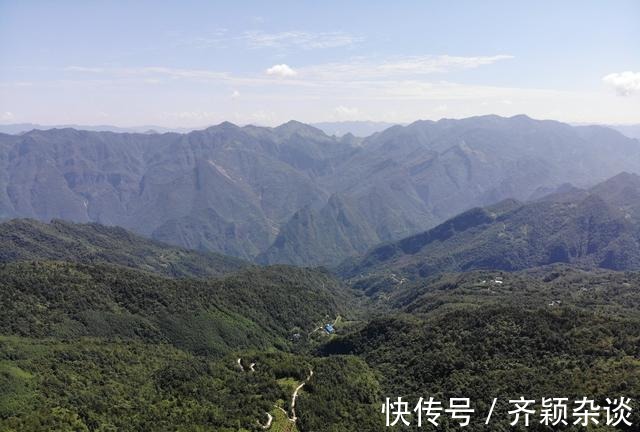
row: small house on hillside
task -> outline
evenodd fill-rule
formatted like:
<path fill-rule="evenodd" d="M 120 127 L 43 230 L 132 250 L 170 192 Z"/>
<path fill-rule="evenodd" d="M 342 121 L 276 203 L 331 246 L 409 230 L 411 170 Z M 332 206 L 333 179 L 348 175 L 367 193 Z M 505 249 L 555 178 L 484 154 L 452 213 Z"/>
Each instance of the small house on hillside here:
<path fill-rule="evenodd" d="M 327 334 L 331 334 L 335 333 L 335 330 L 332 324 L 326 324 L 324 327 L 324 329 Z"/>

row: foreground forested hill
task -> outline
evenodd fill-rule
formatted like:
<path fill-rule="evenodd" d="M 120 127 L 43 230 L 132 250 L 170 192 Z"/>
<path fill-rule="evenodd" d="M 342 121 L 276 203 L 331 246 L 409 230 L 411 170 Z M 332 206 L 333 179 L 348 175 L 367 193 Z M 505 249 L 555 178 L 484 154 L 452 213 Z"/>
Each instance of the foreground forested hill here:
<path fill-rule="evenodd" d="M 337 402 L 354 410 L 353 418 L 334 418 L 331 422 L 353 427 L 355 419 L 369 418 L 377 425 L 374 408 L 380 391 L 377 378 L 364 362 L 356 358 L 332 359 L 314 358 L 307 353 L 325 336 L 320 327 L 329 322 L 356 318 L 359 300 L 327 271 L 278 266 L 258 268 L 227 257 L 187 251 L 140 238 L 122 229 L 57 222 L 47 225 L 34 221 L 14 221 L 0 225 L 3 262 L 0 269 L 0 431 L 171 430 L 261 430 L 268 413 L 276 418 L 273 427 L 297 427 L 289 418 L 293 384 L 305 382 L 310 371 L 317 369 L 320 379 L 309 384 L 308 398 L 322 399 L 330 389 L 329 374 L 355 380 Z M 319 422 L 319 412 L 308 411 L 300 415 L 308 422 Z M 363 396 L 356 401 L 349 398 L 356 390 Z M 368 383 L 365 389 L 354 389 L 355 383 Z"/>
<path fill-rule="evenodd" d="M 215 360 L 186 352 L 165 344 L 152 344 L 129 340 L 112 342 L 103 339 L 83 338 L 74 341 L 9 337 L 1 336 L 0 344 L 0 431 L 94 431 L 98 430 L 139 431 L 162 431 L 167 430 L 236 432 L 264 430 L 268 413 L 274 417 L 271 430 L 299 431 L 282 410 L 290 411 L 291 391 L 289 383 L 303 382 L 310 370 L 316 371 L 319 377 L 305 397 L 312 409 L 299 408 L 303 420 L 322 427 L 304 430 L 354 430 L 359 427 L 369 431 L 383 431 L 376 415 L 380 389 L 376 376 L 364 362 L 354 357 L 312 358 L 280 352 L 241 352 L 242 360 L 254 364 L 255 372 L 239 368 L 234 355 Z M 335 411 L 326 416 L 322 408 L 328 401 L 349 415 L 337 416 Z M 335 381 L 323 379 L 328 376 L 342 380 L 337 392 L 332 385 Z"/>
<path fill-rule="evenodd" d="M 564 267 L 551 267 L 528 272 L 509 273 L 490 271 L 443 275 L 435 279 L 409 284 L 393 293 L 387 300 L 395 311 L 373 319 L 358 330 L 330 341 L 321 350 L 323 355 L 356 355 L 380 373 L 383 392 L 392 399 L 401 396 L 415 405 L 418 398 L 432 396 L 437 400 L 446 401 L 451 397 L 469 397 L 477 414 L 473 415 L 470 430 L 479 431 L 509 430 L 509 400 L 523 396 L 540 401 L 542 397 L 567 397 L 573 400 L 586 396 L 592 398 L 602 407 L 607 399 L 624 395 L 634 400 L 632 421 L 636 428 L 640 421 L 640 274 L 605 271 L 594 272 Z M 484 421 L 494 397 L 499 400 L 492 423 L 485 426 Z M 539 423 L 539 410 L 527 430 L 550 430 Z M 444 417 L 441 426 L 442 430 L 456 430 L 456 423 Z M 637 430 L 623 425 L 617 429 Z M 594 430 L 610 430 L 601 425 Z"/>
<path fill-rule="evenodd" d="M 354 283 L 356 291 L 323 269 L 243 266 L 235 272 L 195 278 L 166 272 L 154 265 L 161 256 L 170 267 L 178 260 L 195 258 L 180 250 L 152 242 L 141 249 L 135 236 L 122 230 L 90 225 L 44 225 L 40 235 L 31 222 L 24 222 L 29 230 L 4 233 L 8 241 L 0 273 L 0 431 L 106 431 L 171 430 L 262 431 L 271 417 L 269 430 L 297 432 L 387 431 L 380 409 L 385 398 L 402 396 L 415 403 L 418 397 L 469 397 L 475 410 L 470 431 L 509 430 L 508 399 L 524 397 L 591 397 L 603 405 L 608 397 L 630 397 L 634 401 L 631 419 L 638 426 L 640 407 L 640 273 L 561 264 L 510 271 L 488 269 L 454 273 L 443 271 L 415 278 L 389 277 L 368 287 L 363 280 Z M 499 399 L 495 420 L 487 427 L 482 416 L 494 397 Z M 46 247 L 62 238 L 69 246 L 62 256 Z M 457 424 L 443 416 L 440 430 L 457 430 Z M 131 250 L 148 250 L 148 254 L 126 258 Z M 334 335 L 322 330 L 329 322 L 337 329 Z M 527 430 L 545 430 L 535 421 Z"/>
<path fill-rule="evenodd" d="M 61 262 L 7 263 L 0 266 L 0 303 L 4 311 L 0 320 L 1 334 L 35 337 L 73 338 L 83 336 L 140 339 L 149 342 L 170 343 L 198 354 L 219 355 L 236 348 L 285 346 L 292 333 L 311 330 L 328 316 L 335 317 L 340 311 L 338 304 L 341 299 L 335 295 L 335 283 L 327 274 L 284 267 L 251 270 L 213 281 L 181 279 L 173 280 L 110 265 L 86 265 Z"/>

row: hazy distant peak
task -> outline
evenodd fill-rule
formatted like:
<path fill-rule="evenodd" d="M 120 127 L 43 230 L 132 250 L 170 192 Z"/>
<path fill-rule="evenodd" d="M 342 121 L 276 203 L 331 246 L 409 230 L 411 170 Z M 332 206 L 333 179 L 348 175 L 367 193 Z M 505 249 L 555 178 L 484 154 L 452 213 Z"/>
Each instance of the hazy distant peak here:
<path fill-rule="evenodd" d="M 363 138 L 361 138 L 357 137 L 351 133 L 347 133 L 340 138 L 340 142 L 343 143 L 350 145 L 358 145 L 362 142 Z"/>
<path fill-rule="evenodd" d="M 277 134 L 282 136 L 288 138 L 295 134 L 297 134 L 303 137 L 326 137 L 326 134 L 322 130 L 305 123 L 295 120 L 291 120 L 279 126 L 278 126 L 273 129 Z"/>
<path fill-rule="evenodd" d="M 425 126 L 429 126 L 438 123 L 443 123 L 451 121 L 451 119 L 443 119 L 445 118 L 438 120 L 437 122 L 432 120 L 424 119 L 417 120 L 403 127 L 410 128 Z M 402 125 L 395 125 L 394 128 L 400 128 L 404 126 Z"/>
<path fill-rule="evenodd" d="M 38 129 L 34 129 L 27 132 L 23 133 L 23 136 L 29 137 L 50 136 L 58 136 L 79 137 L 87 134 L 90 131 L 81 130 L 70 127 L 66 127 L 62 128 Z"/>
<path fill-rule="evenodd" d="M 201 128 L 173 128 L 154 125 L 145 125 L 134 127 L 121 127 L 110 125 L 82 125 L 76 124 L 54 125 L 45 125 L 30 123 L 21 123 L 17 124 L 0 124 L 0 133 L 15 135 L 19 135 L 27 133 L 34 130 L 71 129 L 96 132 L 131 133 L 146 133 L 152 130 L 158 133 L 176 132 L 181 133 L 187 133 Z"/>
<path fill-rule="evenodd" d="M 305 123 L 295 120 L 292 119 L 274 128 L 274 129 L 279 130 L 287 130 L 291 129 L 308 128 L 318 130 L 318 129 L 311 126 Z"/>
<path fill-rule="evenodd" d="M 526 115 L 522 114 L 509 117 L 505 117 L 494 114 L 489 114 L 487 115 L 475 116 L 463 118 L 442 118 L 436 121 L 432 120 L 424 119 L 417 120 L 407 125 L 397 125 L 392 129 L 408 128 L 406 129 L 427 128 L 435 126 L 442 127 L 455 127 L 461 125 L 467 125 L 472 124 L 480 126 L 510 124 L 521 124 L 533 122 L 539 122 L 542 120 L 536 120 Z"/>
<path fill-rule="evenodd" d="M 633 173 L 625 171 L 624 171 L 609 179 L 609 181 L 628 181 L 636 183 L 640 182 L 640 175 Z"/>
<path fill-rule="evenodd" d="M 374 134 L 385 130 L 395 125 L 395 123 L 368 121 L 339 121 L 335 122 L 318 122 L 311 125 L 324 131 L 327 135 L 332 136 L 332 135 L 340 137 L 350 134 L 356 137 L 363 138 L 368 137 Z"/>
<path fill-rule="evenodd" d="M 529 121 L 533 120 L 532 118 L 525 114 L 519 114 L 509 117 L 510 119 L 519 120 Z"/>
<path fill-rule="evenodd" d="M 623 189 L 632 188 L 640 191 L 640 176 L 634 173 L 622 172 L 594 186 L 591 190 L 597 193 L 602 193 L 606 191 L 608 193 L 618 192 Z"/>
<path fill-rule="evenodd" d="M 212 128 L 221 129 L 237 129 L 240 127 L 235 124 L 231 122 L 227 121 L 224 121 L 219 124 L 211 127 L 207 129 L 214 129 Z"/>
<path fill-rule="evenodd" d="M 631 124 L 627 125 L 613 125 L 607 126 L 616 130 L 629 138 L 633 138 L 640 139 L 640 124 Z"/>

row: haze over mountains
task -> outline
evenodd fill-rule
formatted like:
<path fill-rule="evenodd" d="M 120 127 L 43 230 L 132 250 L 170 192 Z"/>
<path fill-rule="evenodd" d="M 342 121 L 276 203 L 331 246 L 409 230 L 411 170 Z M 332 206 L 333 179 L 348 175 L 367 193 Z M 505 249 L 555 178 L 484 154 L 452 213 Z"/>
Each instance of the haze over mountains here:
<path fill-rule="evenodd" d="M 149 125 L 133 127 L 122 127 L 110 125 L 76 125 L 72 124 L 64 125 L 45 125 L 30 123 L 17 123 L 13 124 L 0 124 L 0 133 L 11 134 L 21 134 L 36 129 L 42 130 L 53 129 L 73 128 L 79 130 L 102 131 L 129 133 L 162 133 L 171 132 L 186 133 L 196 130 L 206 128 L 171 128 L 155 125 Z M 339 137 L 349 134 L 363 138 L 373 134 L 402 123 L 395 123 L 372 121 L 359 121 L 342 121 L 311 123 L 310 125 L 319 129 L 328 135 L 335 135 Z M 630 138 L 640 139 L 640 125 L 634 124 L 616 125 L 606 125 L 604 124 L 600 126 L 609 127 L 617 131 Z M 590 125 L 585 123 L 580 126 Z"/>
<path fill-rule="evenodd" d="M 130 127 L 122 127 L 110 125 L 77 125 L 73 124 L 59 125 L 44 125 L 32 123 L 16 123 L 14 124 L 0 124 L 0 133 L 13 134 L 21 134 L 36 129 L 42 130 L 71 128 L 81 130 L 100 131 L 130 133 L 163 133 L 170 132 L 187 133 L 195 130 L 204 129 L 207 127 L 195 128 L 171 128 L 154 125 L 149 125 Z M 330 135 L 342 136 L 347 134 L 351 134 L 358 137 L 366 137 L 395 125 L 395 123 L 368 121 L 339 121 L 335 122 L 329 122 L 313 123 L 310 125 L 317 128 Z"/>
<path fill-rule="evenodd" d="M 640 126 L 639 124 L 636 124 L 632 125 L 613 125 L 610 127 L 618 131 L 626 136 L 633 138 L 640 139 Z"/>
<path fill-rule="evenodd" d="M 640 306 L 640 175 L 625 172 L 606 178 L 610 172 L 637 166 L 639 143 L 603 127 L 575 127 L 521 117 L 505 119 L 494 116 L 457 121 L 423 122 L 394 127 L 364 139 L 330 137 L 312 126 L 291 122 L 277 128 L 239 127 L 227 123 L 189 134 L 126 134 L 65 129 L 0 136 L 3 216 L 59 217 L 117 225 L 129 224 L 142 234 L 204 251 L 170 246 L 114 226 L 56 220 L 48 224 L 32 219 L 13 219 L 0 225 L 0 345 L 0 430 L 170 430 L 181 427 L 256 431 L 265 429 L 263 418 L 272 419 L 271 430 L 328 431 L 385 431 L 379 403 L 389 394 L 416 399 L 428 388 L 438 395 L 467 395 L 478 412 L 487 412 L 487 395 L 562 395 L 574 399 L 586 393 L 598 401 L 621 392 L 638 401 Z M 341 263 L 341 279 L 325 270 L 276 265 L 264 267 L 204 250 L 225 250 L 258 262 L 333 263 L 345 256 L 359 254 Z M 480 431 L 510 428 L 506 403 L 497 403 L 495 425 L 475 417 L 469 427 Z M 457 427 L 444 418 L 443 431 Z M 334 323 L 334 332 L 323 331 L 325 323 Z M 640 421 L 634 404 L 633 424 Z"/>
<path fill-rule="evenodd" d="M 445 272 L 460 272 L 481 269 L 514 271 L 561 263 L 589 269 L 640 270 L 640 175 L 622 173 L 589 189 L 565 188 L 541 199 L 526 203 L 510 199 L 488 207 L 471 209 L 428 231 L 376 247 L 354 263 L 344 265 L 342 271 L 345 276 L 377 280 L 388 278 L 391 273 L 394 279 L 405 277 L 412 279 L 430 277 Z"/>
<path fill-rule="evenodd" d="M 397 125 L 398 123 L 367 121 L 340 121 L 336 122 L 328 122 L 314 123 L 311 125 L 318 128 L 329 135 L 343 136 L 344 135 L 351 134 L 357 137 L 367 137 L 375 133 L 380 132 L 390 127 Z"/>
<path fill-rule="evenodd" d="M 340 138 L 327 135 L 317 128 L 293 121 L 275 128 L 250 126 L 240 127 L 227 123 L 188 133 L 141 134 L 81 131 L 70 129 L 37 130 L 18 135 L 0 135 L 0 219 L 26 217 L 47 221 L 54 218 L 121 226 L 150 238 L 193 249 L 218 252 L 262 263 L 286 263 L 306 265 L 335 265 L 347 257 L 362 253 L 378 243 L 397 240 L 427 229 L 469 208 L 488 205 L 507 198 L 525 200 L 547 194 L 567 182 L 585 188 L 623 171 L 640 172 L 640 143 L 610 129 L 596 126 L 575 127 L 552 121 L 537 121 L 524 116 L 511 117 L 485 116 L 459 120 L 419 121 L 406 126 L 394 126 L 363 139 L 348 134 Z"/>

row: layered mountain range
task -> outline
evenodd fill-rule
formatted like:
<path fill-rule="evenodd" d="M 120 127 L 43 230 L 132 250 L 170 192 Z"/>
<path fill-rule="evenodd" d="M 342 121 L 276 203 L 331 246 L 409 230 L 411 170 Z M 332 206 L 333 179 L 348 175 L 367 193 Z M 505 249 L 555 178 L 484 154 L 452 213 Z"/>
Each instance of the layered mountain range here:
<path fill-rule="evenodd" d="M 343 275 L 366 287 L 397 285 L 399 281 L 429 278 L 445 272 L 462 272 L 480 269 L 514 271 L 561 263 L 587 269 L 640 270 L 640 175 L 622 173 L 587 189 L 583 189 L 567 186 L 559 188 L 556 192 L 535 200 L 525 202 L 509 199 L 487 207 L 470 209 L 432 229 L 400 240 L 379 245 L 360 258 L 343 263 L 341 270 Z"/>
<path fill-rule="evenodd" d="M 581 268 L 563 263 L 538 267 L 534 259 L 522 263 L 526 270 L 505 272 L 498 267 L 460 273 L 434 273 L 403 282 L 376 299 L 367 299 L 324 271 L 283 266 L 258 267 L 215 255 L 191 252 L 150 241 L 118 228 L 60 222 L 44 224 L 24 219 L 0 224 L 0 307 L 0 429 L 9 431 L 205 429 L 227 431 L 291 430 L 296 431 L 387 431 L 379 408 L 388 394 L 401 395 L 412 402 L 428 389 L 439 398 L 463 393 L 477 412 L 486 412 L 494 394 L 499 396 L 494 424 L 487 426 L 482 415 L 471 418 L 473 431 L 507 430 L 510 426 L 508 398 L 524 393 L 537 400 L 551 393 L 575 400 L 585 394 L 599 401 L 623 391 L 634 403 L 630 421 L 638 425 L 640 330 L 640 273 L 597 269 L 598 260 L 575 261 Z M 566 188 L 540 202 L 573 208 L 574 199 L 591 200 L 601 192 L 611 207 L 634 217 L 638 197 L 637 178 L 624 174 L 587 191 Z M 585 231 L 603 240 L 614 235 L 617 222 L 602 220 L 586 204 L 564 219 L 569 227 L 581 220 L 595 229 Z M 455 233 L 475 228 L 462 222 L 477 212 L 472 210 L 445 223 Z M 519 205 L 512 201 L 491 207 L 497 218 L 511 214 Z M 558 214 L 551 212 L 552 231 L 565 235 L 555 220 Z M 528 223 L 547 217 L 535 212 L 520 221 Z M 456 424 L 443 416 L 443 430 L 455 430 Z M 335 334 L 322 330 L 327 322 L 333 323 Z M 461 256 L 455 244 L 450 244 L 453 257 Z M 168 269 L 194 269 L 190 272 L 173 272 Z"/>
<path fill-rule="evenodd" d="M 117 227 L 59 221 L 48 224 L 19 218 L 0 224 L 0 428 L 4 430 L 148 430 L 181 428 L 222 430 L 386 431 L 379 406 L 389 394 L 417 400 L 426 389 L 436 395 L 466 395 L 477 412 L 486 412 L 494 394 L 499 396 L 494 424 L 486 425 L 483 416 L 472 417 L 471 429 L 481 431 L 509 429 L 508 399 L 524 393 L 537 400 L 551 393 L 575 400 L 585 394 L 599 401 L 622 392 L 634 401 L 639 400 L 640 276 L 640 176 L 625 172 L 586 189 L 563 184 L 548 195 L 537 189 L 531 201 L 504 200 L 496 204 L 470 209 L 427 231 L 375 247 L 362 257 L 343 263 L 344 281 L 323 270 L 280 266 L 255 266 L 239 259 L 161 244 Z M 454 430 L 457 425 L 444 417 L 442 430 Z M 629 421 L 640 422 L 635 404 Z"/>
<path fill-rule="evenodd" d="M 428 229 L 469 208 L 488 205 L 507 198 L 526 200 L 551 193 L 566 183 L 585 188 L 623 171 L 640 172 L 640 143 L 610 129 L 596 126 L 575 127 L 552 121 L 537 121 L 524 116 L 510 117 L 486 116 L 459 120 L 419 121 L 406 126 L 394 126 L 363 139 L 349 134 L 336 138 L 308 125 L 293 121 L 274 128 L 222 124 L 190 133 L 143 134 L 81 131 L 73 129 L 34 130 L 20 135 L 0 135 L 0 219 L 26 217 L 44 221 L 55 219 L 120 226 L 150 238 L 192 249 L 219 252 L 265 264 L 334 265 L 351 256 L 361 254 L 380 242 L 394 241 Z"/>

